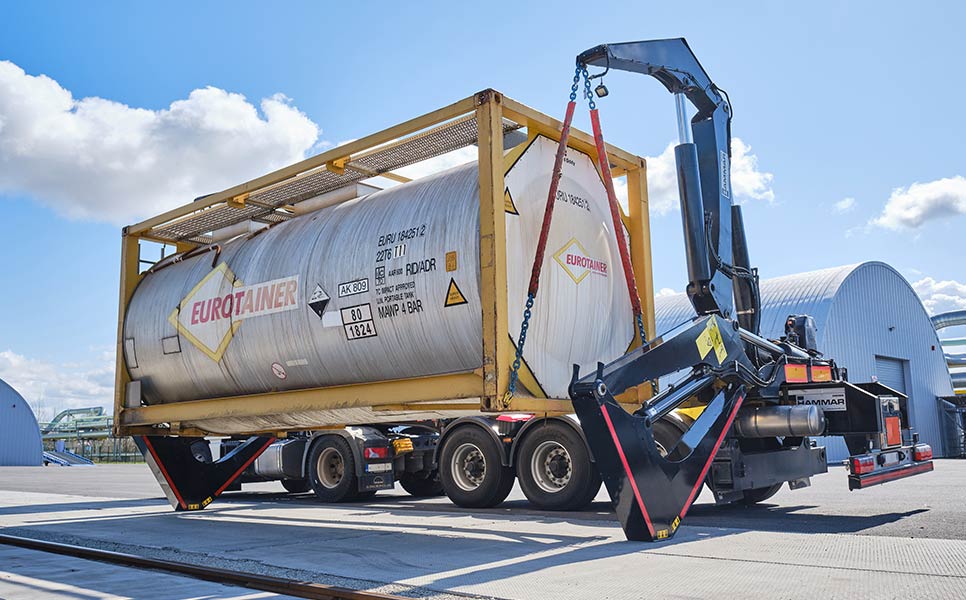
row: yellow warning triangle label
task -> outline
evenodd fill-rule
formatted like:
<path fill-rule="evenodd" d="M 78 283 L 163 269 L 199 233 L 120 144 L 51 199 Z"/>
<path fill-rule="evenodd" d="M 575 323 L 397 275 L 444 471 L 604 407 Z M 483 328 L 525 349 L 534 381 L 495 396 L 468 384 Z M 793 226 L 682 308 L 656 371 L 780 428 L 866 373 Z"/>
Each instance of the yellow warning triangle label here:
<path fill-rule="evenodd" d="M 508 188 L 506 188 L 504 196 L 505 210 L 506 213 L 515 215 L 519 215 L 514 203 L 512 197 Z"/>
<path fill-rule="evenodd" d="M 451 278 L 445 300 L 444 307 L 456 306 L 466 304 L 468 302 L 453 278 Z"/>

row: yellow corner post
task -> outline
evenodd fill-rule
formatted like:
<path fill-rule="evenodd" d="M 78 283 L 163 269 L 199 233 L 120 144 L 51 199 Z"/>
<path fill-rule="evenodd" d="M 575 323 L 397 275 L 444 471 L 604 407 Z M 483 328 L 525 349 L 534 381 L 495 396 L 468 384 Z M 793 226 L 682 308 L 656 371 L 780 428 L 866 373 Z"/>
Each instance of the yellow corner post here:
<path fill-rule="evenodd" d="M 476 110 L 478 133 L 480 197 L 480 266 L 483 343 L 483 384 L 482 407 L 486 410 L 497 410 L 508 384 L 511 348 L 508 335 L 508 315 L 504 194 L 502 96 L 494 90 L 486 90 L 478 94 L 479 103 Z"/>

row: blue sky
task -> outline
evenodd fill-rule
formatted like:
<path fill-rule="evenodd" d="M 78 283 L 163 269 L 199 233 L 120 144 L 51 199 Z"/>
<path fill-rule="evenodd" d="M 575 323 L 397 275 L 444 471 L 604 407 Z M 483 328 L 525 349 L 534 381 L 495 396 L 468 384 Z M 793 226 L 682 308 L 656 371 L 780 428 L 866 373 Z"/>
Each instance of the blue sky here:
<path fill-rule="evenodd" d="M 277 164 L 307 148 L 359 137 L 490 86 L 554 116 L 563 112 L 576 52 L 600 43 L 685 35 L 714 80 L 729 92 L 735 108 L 734 133 L 748 147 L 750 176 L 762 186 L 745 208 L 753 260 L 767 277 L 873 259 L 887 261 L 906 275 L 935 310 L 966 307 L 966 268 L 959 256 L 959 235 L 966 222 L 966 168 L 961 144 L 966 126 L 956 114 L 956 103 L 966 92 L 960 65 L 966 46 L 961 30 L 966 11 L 959 3 L 768 3 L 758 7 L 739 3 L 506 3 L 504 11 L 483 12 L 489 4 L 425 3 L 344 4 L 329 8 L 317 3 L 166 3 L 157 5 L 101 2 L 89 4 L 6 3 L 0 10 L 0 58 L 25 71 L 0 80 L 0 232 L 6 251 L 0 274 L 0 376 L 27 389 L 25 396 L 101 398 L 110 384 L 110 356 L 116 331 L 119 224 L 148 203 L 132 185 L 156 188 L 151 201 L 176 205 Z M 17 94 L 26 76 L 46 75 L 75 99 L 100 98 L 145 111 L 108 112 L 104 131 L 125 126 L 126 118 L 153 123 L 150 111 L 164 111 L 209 86 L 244 96 L 254 107 L 277 94 L 277 121 L 259 112 L 260 132 L 288 131 L 234 161 L 212 162 L 211 174 L 184 181 L 174 198 L 159 197 L 180 174 L 171 168 L 118 186 L 102 181 L 117 172 L 87 165 L 84 157 L 98 158 L 98 137 L 53 134 L 43 120 L 13 140 L 3 94 Z M 658 157 L 675 138 L 673 100 L 653 79 L 616 73 L 606 79 L 612 95 L 600 103 L 607 139 L 642 155 Z M 652 218 L 656 288 L 683 289 L 685 274 L 678 212 L 672 211 Z M 189 152 L 198 139 L 175 127 L 177 152 Z M 119 163 L 144 157 L 113 153 Z M 204 106 L 231 105 L 220 95 Z M 44 139 L 30 158 L 34 135 Z"/>

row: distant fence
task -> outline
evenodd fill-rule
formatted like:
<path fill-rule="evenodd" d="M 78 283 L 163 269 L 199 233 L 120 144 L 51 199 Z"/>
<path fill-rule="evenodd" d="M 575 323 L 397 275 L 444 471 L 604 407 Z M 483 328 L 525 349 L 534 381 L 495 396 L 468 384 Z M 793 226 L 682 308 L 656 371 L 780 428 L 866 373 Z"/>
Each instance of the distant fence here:
<path fill-rule="evenodd" d="M 44 440 L 44 449 L 49 451 L 57 449 L 56 445 L 58 441 L 62 441 L 66 450 L 98 463 L 133 463 L 144 462 L 144 458 L 130 437 L 119 438 L 108 437 L 93 439 L 77 438 L 57 440 Z"/>

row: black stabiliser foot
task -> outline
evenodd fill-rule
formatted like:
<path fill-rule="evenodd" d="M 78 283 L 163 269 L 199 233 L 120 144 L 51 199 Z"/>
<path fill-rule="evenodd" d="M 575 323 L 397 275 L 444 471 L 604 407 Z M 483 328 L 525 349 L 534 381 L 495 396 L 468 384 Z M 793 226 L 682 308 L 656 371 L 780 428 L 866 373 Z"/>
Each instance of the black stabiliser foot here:
<path fill-rule="evenodd" d="M 228 454 L 213 462 L 205 438 L 154 436 L 133 436 L 134 440 L 161 486 L 168 500 L 176 511 L 202 510 L 226 489 L 276 439 L 272 437 L 251 437 Z"/>
<path fill-rule="evenodd" d="M 617 402 L 599 378 L 592 384 L 576 384 L 571 387 L 572 401 L 626 536 L 632 541 L 649 541 L 669 539 L 673 535 L 699 492 L 715 455 L 729 429 L 745 395 L 745 389 L 741 385 L 719 391 L 691 427 L 674 448 L 667 448 L 667 455 L 674 457 L 684 456 L 679 460 L 668 460 L 662 457 L 647 418 L 628 414 Z"/>

